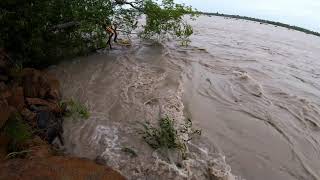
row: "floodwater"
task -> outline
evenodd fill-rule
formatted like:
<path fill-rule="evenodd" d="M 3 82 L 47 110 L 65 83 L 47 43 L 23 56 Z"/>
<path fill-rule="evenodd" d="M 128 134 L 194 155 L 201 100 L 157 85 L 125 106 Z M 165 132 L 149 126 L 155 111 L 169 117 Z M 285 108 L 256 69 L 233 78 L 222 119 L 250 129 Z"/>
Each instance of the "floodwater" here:
<path fill-rule="evenodd" d="M 320 38 L 284 28 L 241 20 L 202 16 L 190 23 L 195 27 L 191 45 L 183 48 L 174 42 L 157 43 L 141 41 L 134 39 L 131 48 L 117 45 L 114 51 L 105 50 L 96 54 L 62 63 L 50 69 L 61 81 L 63 93 L 66 99 L 73 97 L 88 105 L 91 112 L 90 118 L 86 120 L 65 120 L 65 131 L 66 151 L 72 155 L 94 159 L 98 156 L 106 164 L 118 170 L 130 179 L 201 179 L 316 180 L 320 179 Z M 146 121 L 156 124 L 160 118 L 166 116 L 175 119 L 177 128 L 188 118 L 192 119 L 194 128 L 202 129 L 202 135 L 189 142 L 187 159 L 183 160 L 174 152 L 163 153 L 152 149 L 144 142 L 140 134 L 141 124 Z M 122 149 L 129 148 L 136 152 L 138 156 L 133 157 Z"/>

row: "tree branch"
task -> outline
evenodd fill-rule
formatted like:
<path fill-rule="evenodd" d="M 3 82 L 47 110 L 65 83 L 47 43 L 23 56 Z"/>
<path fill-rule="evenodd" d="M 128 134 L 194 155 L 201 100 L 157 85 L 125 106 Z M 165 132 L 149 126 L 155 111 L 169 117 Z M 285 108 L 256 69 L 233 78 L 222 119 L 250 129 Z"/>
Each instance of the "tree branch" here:
<path fill-rule="evenodd" d="M 124 0 L 115 0 L 116 4 L 121 5 L 129 5 L 133 8 L 142 12 L 143 12 L 143 9 L 140 8 L 133 4 L 135 3 L 131 2 L 128 2 Z"/>

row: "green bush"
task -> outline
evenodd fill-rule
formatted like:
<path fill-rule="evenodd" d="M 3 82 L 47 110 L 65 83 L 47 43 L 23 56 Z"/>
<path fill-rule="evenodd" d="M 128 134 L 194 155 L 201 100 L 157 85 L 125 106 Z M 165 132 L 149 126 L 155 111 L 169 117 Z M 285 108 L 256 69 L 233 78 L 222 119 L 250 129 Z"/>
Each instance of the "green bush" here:
<path fill-rule="evenodd" d="M 0 32 L 0 47 L 4 47 L 9 51 L 16 61 L 24 62 L 23 64 L 35 66 L 46 66 L 57 62 L 58 60 L 88 53 L 96 49 L 106 46 L 106 38 L 104 26 L 112 23 L 116 23 L 123 30 L 128 33 L 137 27 L 137 22 L 142 13 L 146 16 L 147 22 L 142 33 L 146 37 L 150 38 L 155 35 L 170 34 L 180 38 L 185 39 L 191 35 L 190 27 L 183 21 L 182 16 L 192 12 L 191 8 L 174 3 L 173 0 L 164 0 L 160 1 L 148 0 L 136 0 L 128 2 L 123 0 L 117 0 L 115 1 L 107 0 L 8 0 L 1 0 L 0 5 L 1 9 L 0 20 L 1 29 Z"/>

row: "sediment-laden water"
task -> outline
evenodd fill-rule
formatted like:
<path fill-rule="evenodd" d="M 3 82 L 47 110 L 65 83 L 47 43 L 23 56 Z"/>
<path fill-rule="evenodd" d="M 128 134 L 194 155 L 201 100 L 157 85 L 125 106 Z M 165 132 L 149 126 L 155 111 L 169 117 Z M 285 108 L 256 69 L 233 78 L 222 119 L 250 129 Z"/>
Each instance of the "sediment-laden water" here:
<path fill-rule="evenodd" d="M 67 152 L 73 155 L 94 159 L 98 156 L 108 165 L 118 170 L 130 179 L 208 179 L 225 175 L 225 179 L 290 180 L 320 180 L 320 38 L 288 29 L 241 20 L 218 17 L 201 17 L 193 23 L 195 32 L 190 46 L 182 47 L 173 42 L 168 42 L 161 44 L 135 40 L 130 48 L 118 45 L 114 51 L 105 50 L 93 55 L 62 63 L 50 69 L 61 79 L 63 93 L 66 98 L 73 97 L 88 105 L 91 112 L 89 120 L 66 120 L 64 137 Z M 184 161 L 173 152 L 169 152 L 172 162 L 160 152 L 152 150 L 142 139 L 139 130 L 142 122 L 157 123 L 160 117 L 168 116 L 175 119 L 177 125 L 182 124 L 186 118 L 191 118 L 196 128 L 201 128 L 203 133 L 201 137 L 192 140 L 189 144 L 188 158 Z M 133 158 L 122 150 L 125 146 L 137 152 L 138 156 Z"/>

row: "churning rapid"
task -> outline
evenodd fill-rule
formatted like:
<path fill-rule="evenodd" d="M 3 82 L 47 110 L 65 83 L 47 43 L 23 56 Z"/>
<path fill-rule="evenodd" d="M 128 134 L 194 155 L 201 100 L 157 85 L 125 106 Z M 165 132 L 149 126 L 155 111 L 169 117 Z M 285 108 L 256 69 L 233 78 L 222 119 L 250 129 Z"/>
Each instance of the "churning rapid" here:
<path fill-rule="evenodd" d="M 62 91 L 65 98 L 73 97 L 90 106 L 91 115 L 88 120 L 64 120 L 64 135 L 67 152 L 75 156 L 85 157 L 99 160 L 119 171 L 130 179 L 206 179 L 309 180 L 320 180 L 320 38 L 288 29 L 241 20 L 202 16 L 192 23 L 195 33 L 191 38 L 192 42 L 189 47 L 182 47 L 173 42 L 166 42 L 161 44 L 134 39 L 131 48 L 117 45 L 115 50 L 106 50 L 90 56 L 63 63 L 51 68 L 62 82 Z M 196 128 L 202 129 L 202 136 L 192 140 L 189 144 L 188 158 L 178 165 L 179 158 L 173 153 L 169 154 L 174 161 L 168 161 L 161 152 L 154 151 L 144 142 L 139 133 L 141 122 L 157 123 L 162 116 L 174 118 L 178 125 L 187 118 L 191 118 Z M 137 153 L 138 157 L 132 157 L 123 151 L 124 146 L 132 149 Z"/>

